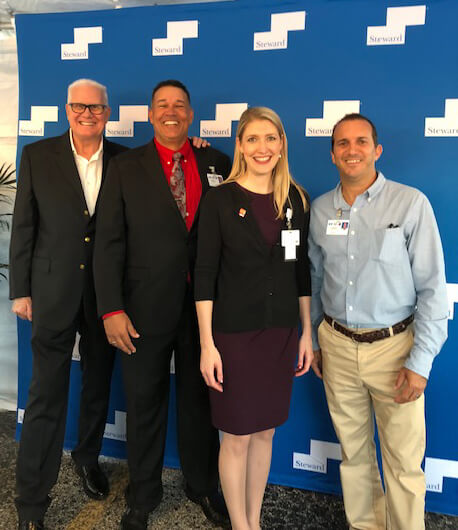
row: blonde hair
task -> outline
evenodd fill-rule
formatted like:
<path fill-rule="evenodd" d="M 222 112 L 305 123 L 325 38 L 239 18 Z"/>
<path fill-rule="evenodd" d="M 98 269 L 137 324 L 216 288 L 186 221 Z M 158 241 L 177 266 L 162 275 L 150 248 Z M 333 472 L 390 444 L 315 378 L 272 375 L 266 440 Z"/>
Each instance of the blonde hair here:
<path fill-rule="evenodd" d="M 284 207 L 287 201 L 292 209 L 291 202 L 289 198 L 289 193 L 291 185 L 296 188 L 301 198 L 305 211 L 308 211 L 308 203 L 302 188 L 293 178 L 289 170 L 287 142 L 286 134 L 279 116 L 272 109 L 265 107 L 251 107 L 244 111 L 240 117 L 236 133 L 236 137 L 241 141 L 247 125 L 253 121 L 258 120 L 268 120 L 274 125 L 283 141 L 281 152 L 281 156 L 278 161 L 272 172 L 273 188 L 273 198 L 275 209 L 277 213 L 277 219 L 284 218 Z M 232 169 L 228 177 L 223 183 L 235 182 L 245 175 L 247 167 L 244 157 L 240 150 L 237 141 L 236 143 L 234 153 Z"/>

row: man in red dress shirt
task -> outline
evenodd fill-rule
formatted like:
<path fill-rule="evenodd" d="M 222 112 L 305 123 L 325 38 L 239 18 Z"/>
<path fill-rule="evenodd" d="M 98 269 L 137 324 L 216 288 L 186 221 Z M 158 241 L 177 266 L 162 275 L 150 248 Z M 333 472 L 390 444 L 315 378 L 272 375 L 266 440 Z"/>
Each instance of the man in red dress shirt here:
<path fill-rule="evenodd" d="M 209 188 L 228 176 L 231 162 L 226 155 L 212 148 L 197 150 L 189 144 L 188 131 L 193 119 L 189 93 L 181 81 L 169 80 L 158 84 L 153 91 L 149 118 L 154 128 L 155 136 L 151 142 L 113 160 L 108 173 L 97 222 L 98 237 L 95 250 L 95 278 L 99 316 L 103 317 L 108 341 L 122 351 L 123 374 L 127 405 L 127 440 L 130 481 L 126 497 L 128 506 L 120 524 L 123 530 L 146 529 L 148 514 L 156 508 L 162 497 L 161 477 L 166 434 L 170 362 L 173 351 L 175 355 L 177 402 L 178 444 L 187 497 L 202 506 L 206 517 L 218 524 L 225 524 L 227 512 L 218 490 L 217 462 L 219 445 L 218 433 L 211 424 L 207 389 L 200 374 L 200 350 L 192 290 L 192 275 L 196 249 L 198 208 L 200 200 Z"/>

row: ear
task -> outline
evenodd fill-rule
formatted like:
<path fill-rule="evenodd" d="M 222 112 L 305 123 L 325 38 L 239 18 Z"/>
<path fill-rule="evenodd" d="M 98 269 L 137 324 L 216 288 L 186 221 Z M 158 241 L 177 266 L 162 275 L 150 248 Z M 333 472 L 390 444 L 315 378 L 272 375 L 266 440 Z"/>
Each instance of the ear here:
<path fill-rule="evenodd" d="M 383 148 L 381 144 L 378 144 L 376 148 L 375 149 L 375 160 L 377 161 L 380 157 L 383 151 Z"/>
<path fill-rule="evenodd" d="M 153 112 L 151 107 L 149 107 L 148 112 L 148 117 L 151 124 L 153 125 Z"/>
<path fill-rule="evenodd" d="M 190 112 L 190 125 L 192 124 L 194 117 L 194 111 L 191 107 Z"/>
<path fill-rule="evenodd" d="M 239 138 L 240 137 L 236 137 L 236 145 L 241 154 L 243 154 L 243 150 L 241 146 L 241 144 Z"/>
<path fill-rule="evenodd" d="M 336 164 L 335 159 L 335 157 L 333 152 L 332 150 L 330 151 L 332 163 L 335 164 Z"/>
<path fill-rule="evenodd" d="M 65 106 L 67 119 L 69 120 L 70 118 L 70 113 L 72 112 L 70 108 L 69 104 L 66 104 Z"/>

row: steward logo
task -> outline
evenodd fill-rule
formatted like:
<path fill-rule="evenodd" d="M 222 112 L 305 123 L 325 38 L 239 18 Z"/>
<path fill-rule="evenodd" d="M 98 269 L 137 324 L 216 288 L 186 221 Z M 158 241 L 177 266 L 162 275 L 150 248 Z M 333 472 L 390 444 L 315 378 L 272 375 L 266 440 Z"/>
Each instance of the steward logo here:
<path fill-rule="evenodd" d="M 425 137 L 458 137 L 458 99 L 445 99 L 445 108 L 444 117 L 435 118 L 429 117 L 425 118 Z"/>
<path fill-rule="evenodd" d="M 449 460 L 434 458 L 430 458 L 426 457 L 425 463 L 426 490 L 435 492 L 442 493 L 443 489 L 443 481 L 444 477 L 458 479 L 458 461 Z"/>
<path fill-rule="evenodd" d="M 46 122 L 58 122 L 58 106 L 31 106 L 30 120 L 19 120 L 19 127 L 18 134 L 21 136 L 44 136 L 44 128 Z"/>
<path fill-rule="evenodd" d="M 72 353 L 72 360 L 75 361 L 81 361 L 81 357 L 79 351 L 80 334 L 77 331 L 75 341 Z"/>
<path fill-rule="evenodd" d="M 454 304 L 458 302 L 458 284 L 454 283 L 447 283 L 447 287 L 448 303 L 449 314 L 448 319 L 453 320 L 454 318 Z"/>
<path fill-rule="evenodd" d="M 293 452 L 293 468 L 308 471 L 316 472 L 326 474 L 327 472 L 327 459 L 338 460 L 342 459 L 340 444 L 310 439 L 310 454 L 297 453 Z"/>
<path fill-rule="evenodd" d="M 198 38 L 198 20 L 191 20 L 189 21 L 175 21 L 167 22 L 167 38 L 158 38 L 152 39 L 152 55 L 155 56 L 183 55 L 183 38 Z"/>
<path fill-rule="evenodd" d="M 126 412 L 115 410 L 115 420 L 113 424 L 107 422 L 105 426 L 104 438 L 112 439 L 120 441 L 126 441 Z"/>
<path fill-rule="evenodd" d="M 260 32 L 254 33 L 254 51 L 263 51 L 277 49 L 286 49 L 288 46 L 288 31 L 294 31 L 305 30 L 305 23 L 306 11 L 295 11 L 297 12 L 292 12 L 276 14 L 271 14 L 271 30 L 266 32 Z"/>
<path fill-rule="evenodd" d="M 323 101 L 323 118 L 307 118 L 305 128 L 305 137 L 331 137 L 333 128 L 336 123 L 347 114 L 354 113 L 359 113 L 360 107 L 360 100 L 338 100 L 334 101 Z"/>
<path fill-rule="evenodd" d="M 215 116 L 215 120 L 200 120 L 200 137 L 231 137 L 232 133 L 232 121 L 238 121 L 241 115 L 248 107 L 248 103 L 234 103 L 230 104 L 216 104 Z"/>
<path fill-rule="evenodd" d="M 74 28 L 74 42 L 61 44 L 61 60 L 80 60 L 89 58 L 89 44 L 99 44 L 103 42 L 102 35 L 102 29 L 101 25 L 96 27 L 92 27 Z"/>
<path fill-rule="evenodd" d="M 293 468 L 308 471 L 327 474 L 327 462 L 329 459 L 334 460 L 342 460 L 342 457 L 340 444 L 311 439 L 310 444 L 310 454 L 293 452 Z M 443 478 L 450 478 L 458 479 L 458 461 L 425 457 L 425 466 L 426 490 L 435 492 L 442 493 L 443 489 Z"/>
<path fill-rule="evenodd" d="M 105 128 L 105 135 L 108 137 L 134 137 L 134 122 L 148 122 L 148 105 L 119 105 L 119 121 L 108 121 Z"/>
<path fill-rule="evenodd" d="M 426 9 L 424 4 L 419 6 L 391 7 L 387 9 L 386 22 L 386 26 L 368 26 L 367 31 L 367 46 L 386 45 L 403 45 L 405 41 L 406 26 L 421 25 L 425 25 Z"/>

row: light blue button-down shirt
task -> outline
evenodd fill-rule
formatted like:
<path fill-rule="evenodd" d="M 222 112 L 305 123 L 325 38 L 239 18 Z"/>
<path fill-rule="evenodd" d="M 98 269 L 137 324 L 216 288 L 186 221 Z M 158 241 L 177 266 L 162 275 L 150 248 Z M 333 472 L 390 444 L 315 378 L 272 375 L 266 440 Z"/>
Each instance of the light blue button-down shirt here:
<path fill-rule="evenodd" d="M 377 328 L 388 327 L 414 314 L 415 343 L 404 366 L 428 378 L 434 357 L 438 354 L 447 337 L 447 325 L 448 309 L 443 252 L 438 229 L 432 208 L 427 198 L 419 190 L 388 180 L 379 172 L 376 180 L 370 188 L 357 197 L 353 205 L 349 206 L 344 199 L 340 183 L 335 189 L 317 198 L 312 204 L 309 237 L 309 255 L 311 263 L 312 291 L 312 316 L 314 349 L 318 349 L 317 328 L 325 313 L 349 328 Z M 328 220 L 348 221 L 348 232 L 344 226 L 336 235 L 328 234 Z"/>

